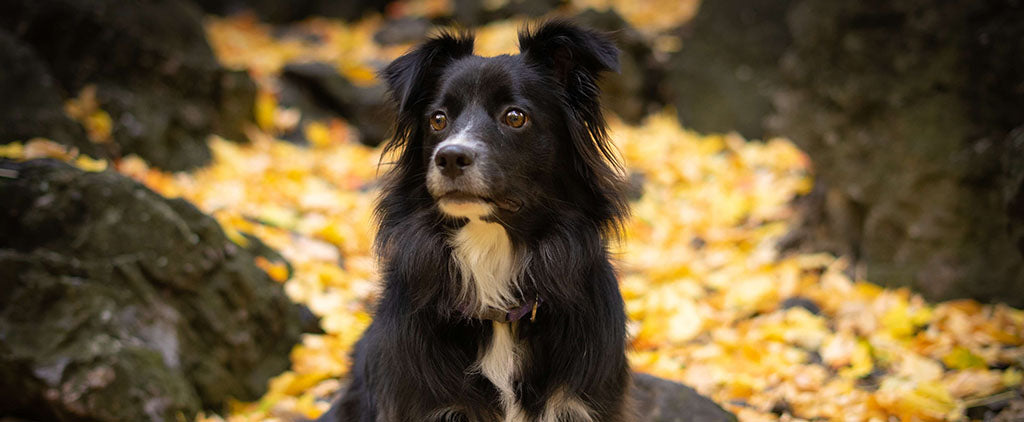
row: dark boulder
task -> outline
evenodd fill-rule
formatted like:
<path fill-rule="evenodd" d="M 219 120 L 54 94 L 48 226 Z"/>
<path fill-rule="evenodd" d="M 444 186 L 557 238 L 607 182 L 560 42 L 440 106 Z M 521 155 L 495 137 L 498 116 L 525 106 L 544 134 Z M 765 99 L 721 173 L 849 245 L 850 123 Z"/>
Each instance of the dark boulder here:
<path fill-rule="evenodd" d="M 386 90 L 382 84 L 365 87 L 355 85 L 338 72 L 335 67 L 326 63 L 310 62 L 290 64 L 283 69 L 280 80 L 281 90 L 279 94 L 279 100 L 283 106 L 298 108 L 302 112 L 303 120 L 341 117 L 345 119 L 357 129 L 362 143 L 371 146 L 377 146 L 389 136 L 394 119 L 393 109 L 387 101 Z"/>
<path fill-rule="evenodd" d="M 776 112 L 770 119 L 772 131 L 791 137 L 812 158 L 817 186 L 806 202 L 805 219 L 791 241 L 806 250 L 829 250 L 852 257 L 869 280 L 891 286 L 910 286 L 932 300 L 965 297 L 1024 306 L 1024 209 L 1022 143 L 1021 127 L 1024 123 L 1024 3 L 1011 0 L 933 2 L 924 0 L 849 2 L 806 0 L 794 6 L 788 16 L 794 43 L 783 60 L 784 87 L 773 96 Z"/>
<path fill-rule="evenodd" d="M 256 87 L 244 72 L 225 69 L 217 61 L 206 41 L 201 12 L 189 2 L 161 2 L 150 0 L 124 3 L 116 0 L 81 1 L 77 0 L 12 0 L 0 2 L 0 27 L 31 48 L 56 83 L 54 88 L 41 84 L 38 89 L 47 91 L 52 105 L 53 93 L 74 98 L 85 86 L 96 85 L 98 103 L 112 118 L 113 155 L 137 154 L 152 164 L 168 170 L 182 170 L 205 164 L 211 157 L 205 138 L 213 131 L 230 139 L 242 140 L 244 124 L 251 120 Z M 58 126 L 34 135 L 66 140 Z M 3 101 L 22 102 L 24 98 L 11 98 L 5 94 Z M 56 111 L 37 111 L 42 118 Z"/>
<path fill-rule="evenodd" d="M 221 409 L 227 399 L 254 400 L 264 392 L 268 378 L 288 368 L 288 353 L 299 336 L 299 311 L 285 296 L 282 288 L 254 264 L 254 254 L 230 242 L 216 222 L 182 199 L 166 199 L 139 184 L 112 171 L 88 173 L 54 160 L 0 161 L 0 197 L 4 198 L 0 221 L 0 414 L 33 420 L 172 421 L 193 417 L 200 409 Z"/>
<path fill-rule="evenodd" d="M 453 13 L 449 18 L 453 20 L 460 26 L 469 27 L 481 26 L 494 21 L 507 19 L 515 17 L 540 17 L 565 4 L 566 0 L 510 0 L 502 2 L 489 2 L 473 0 L 452 0 Z"/>
<path fill-rule="evenodd" d="M 803 219 L 782 246 L 786 249 L 828 251 L 852 258 L 857 275 L 888 286 L 910 286 L 930 299 L 971 298 L 1024 305 L 1024 228 L 1024 72 L 1024 3 L 1016 0 L 952 1 L 938 3 L 922 0 L 839 2 L 823 0 L 753 1 L 724 0 L 704 3 L 693 21 L 681 28 L 682 49 L 669 60 L 664 86 L 684 125 L 702 132 L 738 131 L 748 137 L 785 136 L 794 140 L 811 158 L 817 183 L 812 193 L 797 202 Z"/>
<path fill-rule="evenodd" d="M 318 16 L 338 18 L 350 21 L 356 20 L 369 13 L 383 13 L 390 1 L 386 0 L 293 0 L 289 1 L 269 0 L 193 0 L 204 12 L 222 15 L 227 15 L 248 12 L 255 13 L 261 20 L 276 23 L 282 23 L 300 20 L 312 16 Z"/>
<path fill-rule="evenodd" d="M 676 110 L 683 126 L 702 132 L 722 133 L 736 131 L 748 138 L 762 138 L 764 120 L 772 110 L 771 96 L 779 85 L 779 61 L 791 42 L 786 22 L 786 15 L 793 0 L 718 0 L 702 2 L 695 18 L 676 31 L 681 40 L 681 49 L 670 57 L 663 90 Z"/>
<path fill-rule="evenodd" d="M 384 45 L 396 45 L 417 43 L 426 39 L 433 28 L 433 23 L 428 19 L 421 17 L 402 17 L 404 18 L 392 19 L 382 22 L 381 26 L 374 35 L 374 41 L 379 44 Z"/>
<path fill-rule="evenodd" d="M 632 395 L 638 414 L 637 422 L 729 422 L 736 421 L 736 417 L 723 409 L 711 400 L 702 396 L 690 387 L 674 382 L 642 373 L 634 373 Z"/>
<path fill-rule="evenodd" d="M 64 113 L 64 93 L 45 65 L 29 46 L 16 39 L 7 31 L 0 28 L 0 81 L 0 144 L 15 141 L 25 141 L 37 136 L 44 136 L 59 143 L 72 146 L 83 152 L 98 158 L 103 155 L 96 145 L 88 141 L 84 129 Z"/>

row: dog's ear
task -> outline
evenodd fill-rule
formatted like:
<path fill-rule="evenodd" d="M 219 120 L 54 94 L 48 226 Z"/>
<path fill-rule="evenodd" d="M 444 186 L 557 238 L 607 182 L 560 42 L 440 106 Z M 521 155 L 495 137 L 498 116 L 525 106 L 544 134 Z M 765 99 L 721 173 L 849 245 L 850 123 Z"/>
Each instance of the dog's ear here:
<path fill-rule="evenodd" d="M 459 58 L 472 54 L 474 41 L 473 36 L 468 33 L 460 33 L 456 34 L 445 32 L 430 39 L 414 50 L 398 58 L 391 63 L 381 72 L 381 76 L 386 82 L 393 98 L 399 108 L 400 113 L 405 113 L 413 110 L 435 89 L 433 85 L 439 77 L 441 71 L 446 65 Z"/>
<path fill-rule="evenodd" d="M 590 88 L 580 85 L 595 82 L 603 71 L 619 71 L 619 51 L 609 37 L 604 34 L 595 31 L 584 29 L 564 20 L 554 20 L 543 24 L 534 31 L 522 30 L 519 34 L 519 42 L 520 52 L 526 56 L 527 60 L 550 70 L 557 81 L 569 91 Z M 597 92 L 568 92 L 572 94 L 592 94 L 596 96 Z"/>

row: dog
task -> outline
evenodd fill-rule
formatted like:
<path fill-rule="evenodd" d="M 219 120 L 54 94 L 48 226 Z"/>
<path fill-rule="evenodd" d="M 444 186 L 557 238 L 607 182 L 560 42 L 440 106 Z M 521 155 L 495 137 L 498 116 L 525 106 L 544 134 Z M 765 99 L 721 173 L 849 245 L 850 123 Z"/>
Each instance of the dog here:
<path fill-rule="evenodd" d="M 473 35 L 464 32 L 439 34 L 392 62 L 381 73 L 398 108 L 395 136 L 385 148 L 395 160 L 386 174 L 376 213 L 379 229 L 375 245 L 384 284 L 373 321 L 354 348 L 350 383 L 320 420 L 332 422 L 451 421 L 480 422 L 617 422 L 631 419 L 626 397 L 631 381 L 626 355 L 626 315 L 607 246 L 617 235 L 628 212 L 622 167 L 608 138 L 597 86 L 602 73 L 618 69 L 618 50 L 608 36 L 557 19 L 519 32 L 520 54 L 484 58 L 473 54 Z"/>

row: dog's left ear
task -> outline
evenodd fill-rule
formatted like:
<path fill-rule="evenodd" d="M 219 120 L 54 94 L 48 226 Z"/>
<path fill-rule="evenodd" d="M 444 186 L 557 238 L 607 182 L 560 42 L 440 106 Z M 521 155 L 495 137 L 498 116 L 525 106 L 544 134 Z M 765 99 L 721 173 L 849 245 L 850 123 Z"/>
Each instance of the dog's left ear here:
<path fill-rule="evenodd" d="M 427 99 L 428 94 L 435 91 L 434 85 L 443 68 L 455 60 L 473 54 L 474 37 L 468 32 L 457 33 L 443 32 L 426 41 L 416 49 L 396 59 L 381 72 L 381 76 L 386 82 L 394 100 L 402 113 L 413 111 Z"/>
<path fill-rule="evenodd" d="M 519 32 L 519 42 L 520 52 L 531 62 L 550 70 L 555 79 L 565 88 L 570 95 L 584 95 L 597 97 L 596 87 L 584 85 L 596 83 L 601 73 L 607 71 L 619 71 L 619 51 L 609 37 L 602 33 L 582 28 L 563 20 L 554 20 L 544 24 L 532 32 L 526 30 Z"/>

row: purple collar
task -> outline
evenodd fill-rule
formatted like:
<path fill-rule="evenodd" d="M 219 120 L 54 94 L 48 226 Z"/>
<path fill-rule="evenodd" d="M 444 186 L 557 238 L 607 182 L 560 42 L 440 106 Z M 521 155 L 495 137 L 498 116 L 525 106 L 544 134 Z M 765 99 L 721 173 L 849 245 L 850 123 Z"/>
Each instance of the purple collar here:
<path fill-rule="evenodd" d="M 508 310 L 502 310 L 494 308 L 488 308 L 478 315 L 469 315 L 480 319 L 491 320 L 496 322 L 505 323 L 515 322 L 523 318 L 528 315 L 530 315 L 529 319 L 532 323 L 536 317 L 538 307 L 543 300 L 539 296 L 517 307 L 512 308 Z"/>

